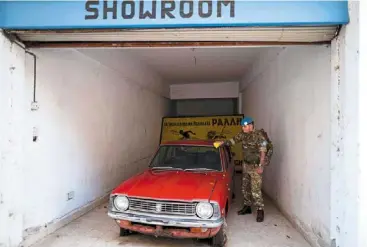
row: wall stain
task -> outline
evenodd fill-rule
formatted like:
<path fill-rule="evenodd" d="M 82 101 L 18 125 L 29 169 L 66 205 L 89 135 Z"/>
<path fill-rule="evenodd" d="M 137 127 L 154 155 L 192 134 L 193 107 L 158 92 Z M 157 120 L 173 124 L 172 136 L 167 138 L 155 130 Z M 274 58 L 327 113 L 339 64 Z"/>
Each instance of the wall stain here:
<path fill-rule="evenodd" d="M 28 234 L 33 234 L 37 233 L 41 230 L 41 226 L 37 226 L 35 227 L 31 227 L 26 229 L 25 232 L 30 233 Z"/>
<path fill-rule="evenodd" d="M 336 239 L 335 238 L 331 240 L 331 247 L 337 247 L 336 244 Z"/>

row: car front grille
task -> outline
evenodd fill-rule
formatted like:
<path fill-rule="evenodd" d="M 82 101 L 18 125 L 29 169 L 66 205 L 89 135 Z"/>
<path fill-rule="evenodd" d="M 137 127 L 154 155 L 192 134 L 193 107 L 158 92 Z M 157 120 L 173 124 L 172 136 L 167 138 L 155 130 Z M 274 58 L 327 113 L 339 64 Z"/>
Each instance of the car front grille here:
<path fill-rule="evenodd" d="M 196 208 L 195 210 L 196 205 L 195 203 L 179 202 L 163 201 L 133 198 L 129 198 L 129 209 L 133 211 L 147 212 L 151 213 L 164 214 L 181 215 L 190 216 L 194 216 L 196 212 Z"/>

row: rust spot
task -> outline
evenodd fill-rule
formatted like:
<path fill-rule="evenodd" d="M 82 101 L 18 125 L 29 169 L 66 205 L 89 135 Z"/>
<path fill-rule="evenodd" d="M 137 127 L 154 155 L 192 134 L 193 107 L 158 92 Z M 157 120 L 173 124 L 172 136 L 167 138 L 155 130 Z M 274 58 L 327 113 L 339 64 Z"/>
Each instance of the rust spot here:
<path fill-rule="evenodd" d="M 211 237 L 215 235 L 219 232 L 220 228 L 221 227 L 208 229 L 207 231 L 195 232 L 190 231 L 189 229 L 177 228 L 172 227 L 164 228 L 161 226 L 156 226 L 152 225 L 150 226 L 138 224 L 122 225 L 120 222 L 120 226 L 131 231 L 135 232 L 139 232 L 145 234 L 157 236 L 167 237 L 182 238 L 207 238 Z"/>

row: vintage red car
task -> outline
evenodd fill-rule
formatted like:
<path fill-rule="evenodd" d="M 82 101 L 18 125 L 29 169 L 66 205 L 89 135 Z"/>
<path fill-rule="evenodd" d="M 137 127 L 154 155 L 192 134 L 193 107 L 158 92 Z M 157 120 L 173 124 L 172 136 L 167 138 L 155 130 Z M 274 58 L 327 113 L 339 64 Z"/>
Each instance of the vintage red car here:
<path fill-rule="evenodd" d="M 199 141 L 186 140 L 182 141 L 169 142 L 161 144 L 146 170 L 122 183 L 111 192 L 108 215 L 115 219 L 120 228 L 120 236 L 125 236 L 133 232 L 177 238 L 209 239 L 209 243 L 213 246 L 224 246 L 226 239 L 226 217 L 234 195 L 234 177 L 235 173 L 232 155 L 228 147 L 221 147 L 217 149 L 213 147 L 213 141 Z"/>

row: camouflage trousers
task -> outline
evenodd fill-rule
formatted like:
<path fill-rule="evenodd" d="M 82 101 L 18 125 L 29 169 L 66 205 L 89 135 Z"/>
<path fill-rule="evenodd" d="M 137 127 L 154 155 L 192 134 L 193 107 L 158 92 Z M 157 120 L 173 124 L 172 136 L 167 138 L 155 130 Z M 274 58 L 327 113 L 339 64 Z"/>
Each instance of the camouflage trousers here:
<path fill-rule="evenodd" d="M 246 206 L 250 206 L 254 205 L 257 209 L 257 210 L 262 209 L 264 209 L 264 205 L 261 188 L 262 188 L 262 174 L 258 174 L 257 171 L 258 167 L 257 167 L 253 165 L 243 164 L 243 170 L 242 187 L 242 191 L 244 198 L 244 205 Z"/>

